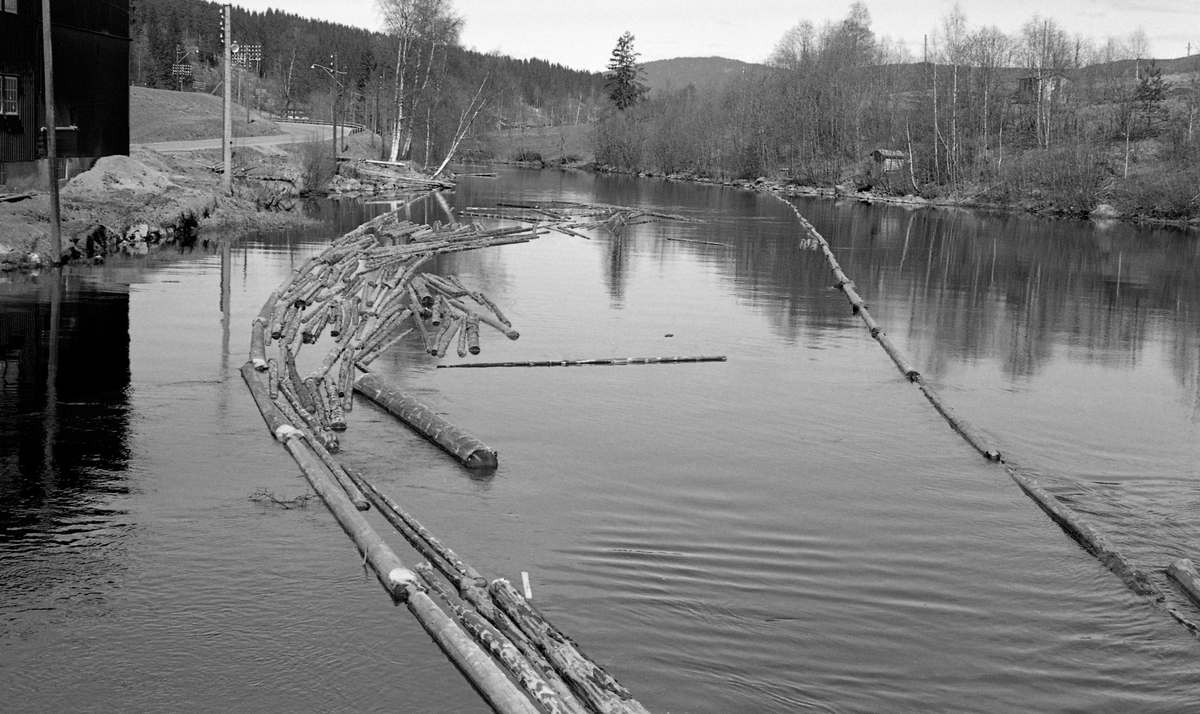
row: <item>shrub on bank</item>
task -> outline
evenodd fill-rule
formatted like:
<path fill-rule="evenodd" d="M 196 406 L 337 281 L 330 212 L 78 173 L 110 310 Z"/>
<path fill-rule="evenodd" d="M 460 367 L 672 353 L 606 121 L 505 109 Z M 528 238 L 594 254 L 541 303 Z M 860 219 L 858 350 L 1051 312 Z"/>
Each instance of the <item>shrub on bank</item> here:
<path fill-rule="evenodd" d="M 1149 172 L 1132 177 L 1114 187 L 1112 202 L 1121 213 L 1157 221 L 1187 221 L 1200 218 L 1200 167 L 1193 165 L 1173 167 L 1166 171 Z"/>
<path fill-rule="evenodd" d="M 299 155 L 301 166 L 298 191 L 304 195 L 322 190 L 332 179 L 336 172 L 336 163 L 333 156 L 331 141 L 310 138 L 301 145 Z"/>

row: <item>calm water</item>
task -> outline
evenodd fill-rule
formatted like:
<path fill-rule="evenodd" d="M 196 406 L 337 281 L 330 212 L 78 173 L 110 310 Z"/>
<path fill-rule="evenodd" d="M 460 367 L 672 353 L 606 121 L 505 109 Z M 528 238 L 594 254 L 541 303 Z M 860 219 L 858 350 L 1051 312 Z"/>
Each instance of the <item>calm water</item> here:
<path fill-rule="evenodd" d="M 441 371 L 412 345 L 402 345 L 373 366 L 500 451 L 500 469 L 486 478 L 468 472 L 368 404 L 355 406 L 343 453 L 487 576 L 532 579 L 535 602 L 654 712 L 1190 712 L 1200 707 L 1200 641 L 1124 585 L 1059 530 L 997 467 L 982 461 L 902 378 L 834 289 L 820 254 L 803 248 L 791 210 L 775 199 L 738 190 L 574 173 L 505 171 L 501 180 L 467 179 L 446 201 L 455 208 L 558 198 L 656 208 L 705 219 L 704 225 L 650 224 L 584 240 L 555 234 L 531 243 L 445 257 L 433 268 L 479 286 L 503 307 L 523 336 L 513 343 L 484 328 L 486 361 L 725 354 L 725 364 Z M 486 706 L 404 609 L 393 607 L 324 507 L 282 511 L 249 501 L 258 488 L 288 497 L 307 491 L 295 463 L 269 436 L 240 379 L 251 319 L 291 268 L 380 206 L 325 208 L 329 227 L 300 235 L 263 237 L 33 277 L 0 275 L 0 712 L 484 712 Z M 1177 233 L 948 211 L 924 212 L 817 201 L 797 204 L 829 240 L 882 326 L 953 406 L 1155 576 L 1186 615 L 1200 619 L 1160 572 L 1171 560 L 1200 552 L 1200 241 Z M 446 220 L 443 205 L 429 200 L 413 217 Z"/>

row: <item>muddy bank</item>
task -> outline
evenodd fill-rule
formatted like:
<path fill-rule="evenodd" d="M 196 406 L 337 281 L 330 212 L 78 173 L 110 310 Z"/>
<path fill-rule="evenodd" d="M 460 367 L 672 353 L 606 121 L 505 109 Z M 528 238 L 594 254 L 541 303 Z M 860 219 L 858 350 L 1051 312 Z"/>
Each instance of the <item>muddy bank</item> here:
<path fill-rule="evenodd" d="M 107 255 L 123 251 L 141 251 L 159 243 L 193 239 L 202 234 L 301 226 L 312 221 L 304 216 L 288 179 L 277 181 L 253 180 L 249 165 L 242 166 L 242 175 L 234 184 L 233 196 L 222 195 L 220 175 L 211 169 L 203 155 L 167 155 L 136 147 L 129 156 L 105 156 L 90 170 L 72 178 L 61 190 L 62 260 L 102 262 Z M 50 263 L 50 203 L 48 194 L 40 191 L 20 200 L 0 201 L 0 271 L 36 267 Z M 275 173 L 287 173 L 280 167 Z"/>

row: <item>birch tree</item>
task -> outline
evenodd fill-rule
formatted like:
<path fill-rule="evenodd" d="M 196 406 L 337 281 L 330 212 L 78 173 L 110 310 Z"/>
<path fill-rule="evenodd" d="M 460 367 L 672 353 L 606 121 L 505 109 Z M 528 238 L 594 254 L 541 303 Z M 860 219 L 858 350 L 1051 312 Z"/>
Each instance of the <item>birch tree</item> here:
<path fill-rule="evenodd" d="M 392 101 L 392 140 L 389 158 L 394 162 L 407 154 L 412 143 L 413 119 L 418 113 L 418 106 L 425 100 L 439 53 L 443 54 L 448 46 L 457 45 L 463 21 L 454 11 L 451 0 L 377 0 L 388 32 L 396 41 L 395 79 Z"/>

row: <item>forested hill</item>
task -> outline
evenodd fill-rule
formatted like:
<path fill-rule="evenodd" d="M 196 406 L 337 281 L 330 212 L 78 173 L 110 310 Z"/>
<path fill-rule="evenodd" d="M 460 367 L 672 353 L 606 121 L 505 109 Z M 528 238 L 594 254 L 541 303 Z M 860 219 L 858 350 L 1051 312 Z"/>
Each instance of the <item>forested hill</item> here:
<path fill-rule="evenodd" d="M 255 104 L 271 111 L 320 114 L 331 83 L 328 73 L 311 65 L 332 65 L 335 54 L 339 71 L 347 71 L 348 86 L 364 106 L 373 103 L 377 94 L 387 95 L 395 70 L 397 41 L 383 33 L 311 19 L 280 11 L 252 12 L 234 6 L 232 12 L 234 44 L 261 46 L 261 59 L 246 64 Z M 132 84 L 169 89 L 193 88 L 211 91 L 218 81 L 221 52 L 221 5 L 203 0 L 131 0 L 131 37 L 130 79 Z M 604 99 L 603 75 L 578 71 L 540 60 L 523 60 L 454 48 L 445 57 L 446 76 L 473 90 L 487 75 L 490 91 L 496 95 L 496 123 L 572 123 Z M 174 64 L 192 65 L 193 78 L 181 83 L 171 70 Z"/>
<path fill-rule="evenodd" d="M 705 92 L 718 89 L 731 80 L 739 78 L 748 70 L 760 70 L 764 66 L 720 57 L 685 57 L 651 62 L 643 64 L 643 82 L 652 93 L 663 92 L 670 93 L 677 92 L 693 85 L 697 91 Z"/>

